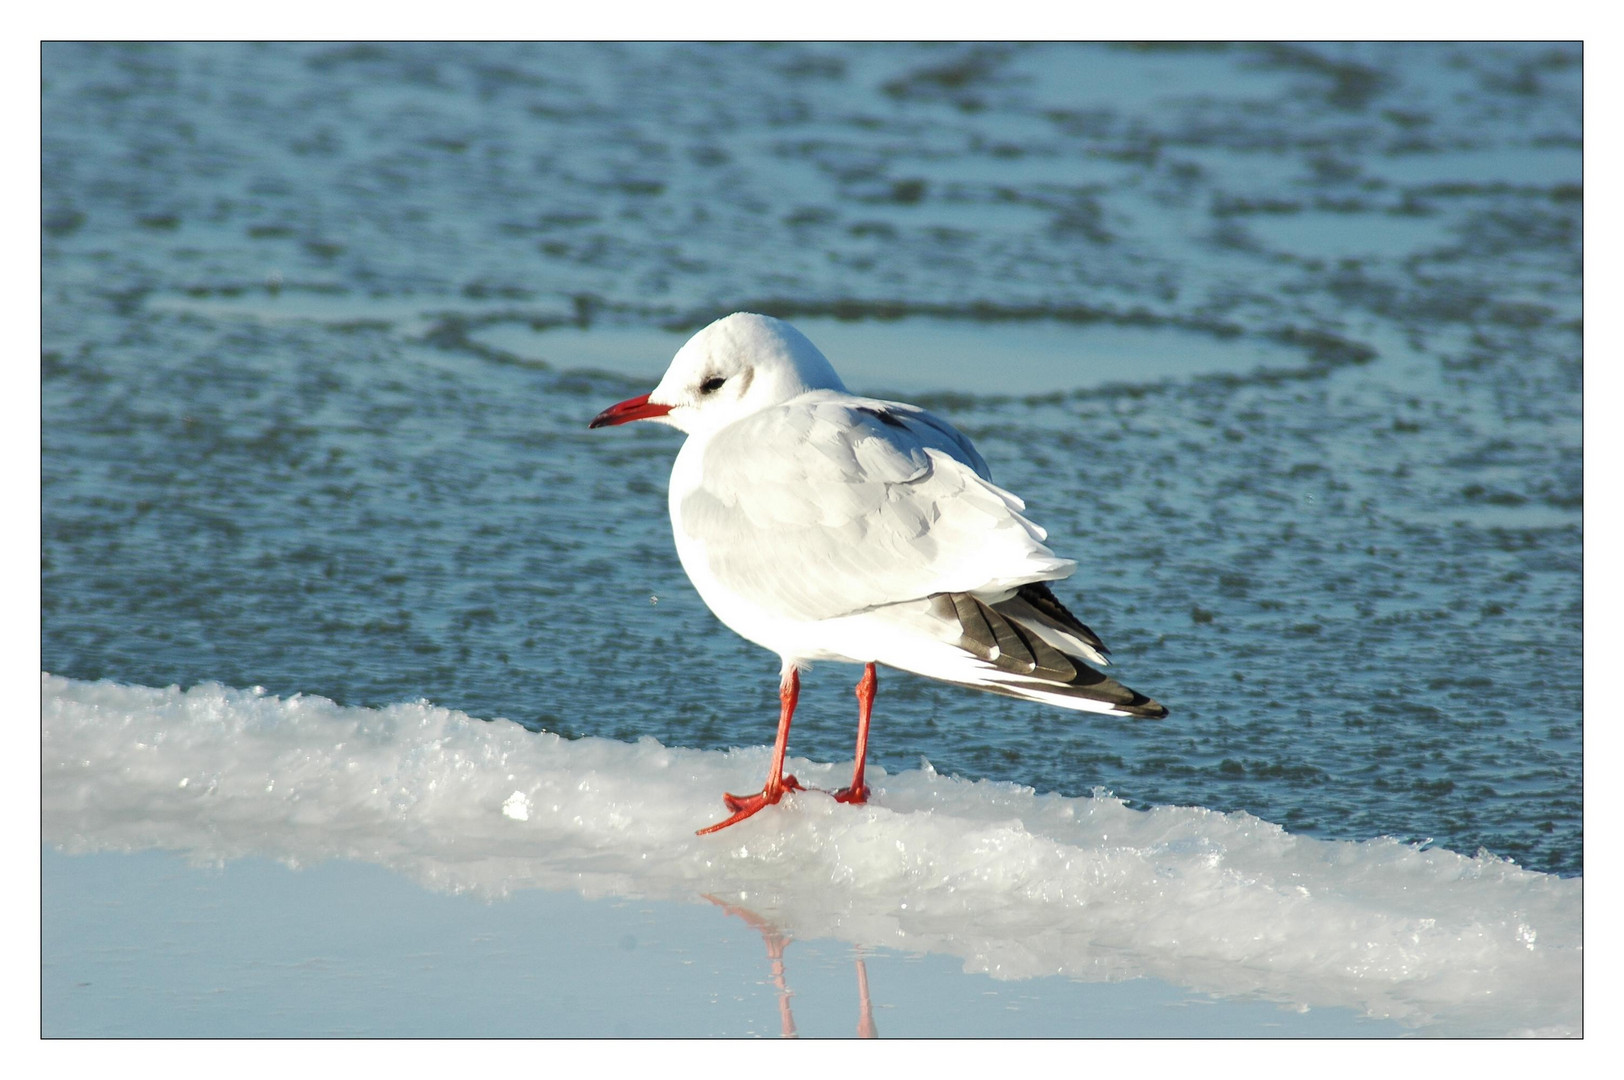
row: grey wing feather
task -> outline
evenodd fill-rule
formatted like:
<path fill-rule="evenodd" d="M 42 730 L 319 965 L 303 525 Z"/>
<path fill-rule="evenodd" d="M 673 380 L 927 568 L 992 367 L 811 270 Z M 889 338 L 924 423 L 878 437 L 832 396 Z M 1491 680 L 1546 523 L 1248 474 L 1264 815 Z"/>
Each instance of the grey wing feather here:
<path fill-rule="evenodd" d="M 719 583 L 751 602 L 792 617 L 815 621 L 952 591 L 1013 591 L 1026 582 L 1065 577 L 1075 566 L 1043 546 L 1044 531 L 1021 515 L 1023 502 L 989 482 L 985 463 L 965 438 L 941 420 L 908 405 L 843 397 L 829 400 L 796 400 L 748 417 L 714 436 L 706 449 L 700 485 L 680 502 L 681 527 L 701 544 L 709 567 Z"/>
<path fill-rule="evenodd" d="M 1109 649 L 1093 630 L 1076 618 L 1043 582 L 1033 582 L 1021 586 L 1012 597 L 991 605 L 1000 613 L 1032 630 L 1061 650 L 1080 654 L 1098 664 L 1108 664 Z"/>
<path fill-rule="evenodd" d="M 959 646 L 1007 676 L 996 681 L 977 681 L 976 687 L 994 692 L 1065 705 L 1070 698 L 1102 703 L 1118 714 L 1147 718 L 1166 717 L 1166 707 L 1091 667 L 1079 657 L 1051 646 L 1032 624 L 1006 615 L 1004 603 L 988 605 L 972 595 L 949 593 L 930 597 L 932 613 L 945 622 L 959 625 Z"/>

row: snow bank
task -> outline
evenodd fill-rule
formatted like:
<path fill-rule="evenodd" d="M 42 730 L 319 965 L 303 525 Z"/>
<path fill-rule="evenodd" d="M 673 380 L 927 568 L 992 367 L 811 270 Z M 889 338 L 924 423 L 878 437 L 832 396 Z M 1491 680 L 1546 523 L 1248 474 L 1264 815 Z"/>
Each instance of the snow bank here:
<path fill-rule="evenodd" d="M 768 748 L 710 752 L 589 738 L 573 741 L 420 703 L 370 709 L 207 684 L 183 691 L 80 682 L 43 674 L 43 838 L 70 852 L 166 848 L 212 863 L 256 853 L 299 865 L 337 857 L 385 864 L 433 888 L 496 897 L 531 888 L 700 902 L 708 895 L 749 908 L 789 935 L 962 956 L 967 969 L 1010 980 L 1054 973 L 1092 981 L 1152 976 L 1214 994 L 1256 996 L 1308 1006 L 1348 1006 L 1436 1034 L 1578 1034 L 1581 1028 L 1582 882 L 1524 870 L 1498 858 L 1419 849 L 1388 839 L 1335 843 L 1294 836 L 1251 815 L 1175 806 L 1137 812 L 1106 794 L 1070 799 L 1013 785 L 940 776 L 928 767 L 892 776 L 871 768 L 874 803 L 855 809 L 809 791 L 720 834 L 698 838 L 693 830 L 725 816 L 720 792 L 759 789 Z M 790 767 L 806 785 L 841 786 L 851 766 L 793 760 Z"/>

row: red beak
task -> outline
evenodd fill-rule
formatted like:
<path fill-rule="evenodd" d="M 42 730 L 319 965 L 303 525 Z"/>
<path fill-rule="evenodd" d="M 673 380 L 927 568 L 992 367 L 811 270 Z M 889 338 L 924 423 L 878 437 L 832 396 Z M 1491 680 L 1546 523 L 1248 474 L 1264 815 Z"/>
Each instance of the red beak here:
<path fill-rule="evenodd" d="M 589 424 L 590 429 L 606 426 L 623 424 L 635 420 L 654 418 L 668 414 L 674 406 L 664 404 L 650 403 L 648 393 L 611 406 L 597 415 Z"/>

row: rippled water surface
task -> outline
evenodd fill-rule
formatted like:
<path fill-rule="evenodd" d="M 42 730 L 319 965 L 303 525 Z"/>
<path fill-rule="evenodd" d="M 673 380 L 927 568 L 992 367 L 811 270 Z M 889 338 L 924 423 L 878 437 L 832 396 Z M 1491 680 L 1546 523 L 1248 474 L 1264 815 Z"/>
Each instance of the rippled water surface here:
<path fill-rule="evenodd" d="M 687 332 L 730 310 L 755 309 L 796 321 L 859 391 L 904 394 L 960 425 L 1080 571 L 1057 591 L 1112 646 L 1123 679 L 1172 709 L 1160 723 L 1096 718 L 883 674 L 872 753 L 891 771 L 918 765 L 1074 795 L 1102 786 L 1131 802 L 1245 810 L 1297 833 L 1356 840 L 1388 834 L 1569 875 L 1582 872 L 1582 119 L 1577 45 L 1337 45 L 1181 49 L 1037 45 L 49 46 L 43 52 L 43 666 L 59 675 L 153 686 L 211 681 L 370 706 L 417 699 L 550 730 L 709 749 L 771 741 L 778 660 L 722 629 L 688 586 L 671 546 L 664 496 L 675 432 L 584 427 L 601 407 L 649 388 Z M 850 759 L 855 669 L 823 664 L 811 674 L 791 748 L 820 762 Z"/>

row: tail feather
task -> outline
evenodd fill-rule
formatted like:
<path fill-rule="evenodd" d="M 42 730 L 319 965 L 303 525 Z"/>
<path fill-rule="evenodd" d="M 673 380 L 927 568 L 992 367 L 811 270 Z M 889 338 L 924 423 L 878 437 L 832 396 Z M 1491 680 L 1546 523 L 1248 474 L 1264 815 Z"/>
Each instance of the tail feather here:
<path fill-rule="evenodd" d="M 968 593 L 936 594 L 930 598 L 933 614 L 960 627 L 959 646 L 989 667 L 988 679 L 974 684 L 982 689 L 1051 704 L 1146 718 L 1159 718 L 1168 715 L 1163 706 L 1088 665 L 1083 658 L 1061 650 L 1067 646 L 1103 664 L 1104 645 L 1093 632 L 1074 618 L 1045 587 L 1029 596 L 1025 587 L 1013 597 L 990 606 Z"/>

